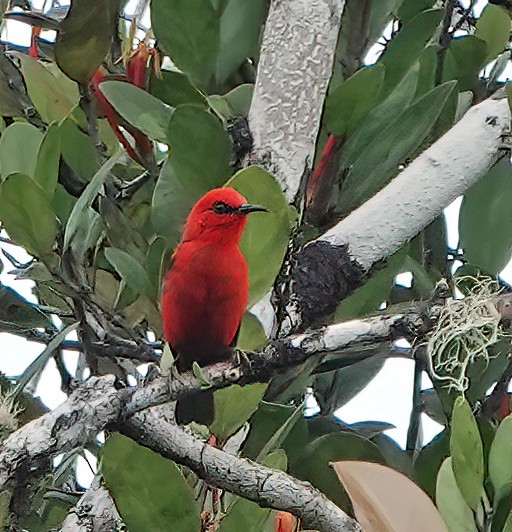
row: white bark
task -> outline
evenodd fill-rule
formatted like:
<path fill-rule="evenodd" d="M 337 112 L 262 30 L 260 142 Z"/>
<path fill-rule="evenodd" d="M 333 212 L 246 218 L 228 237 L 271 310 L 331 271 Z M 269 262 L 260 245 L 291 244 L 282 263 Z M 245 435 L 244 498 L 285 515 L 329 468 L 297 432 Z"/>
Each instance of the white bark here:
<path fill-rule="evenodd" d="M 497 99 L 489 98 L 469 110 L 460 121 L 417 158 L 383 189 L 320 238 L 334 245 L 348 245 L 350 256 L 366 270 L 379 260 L 389 256 L 441 214 L 444 208 L 456 198 L 464 193 L 485 174 L 497 159 L 504 142 L 504 135 L 510 125 L 510 109 L 506 98 Z"/>
<path fill-rule="evenodd" d="M 273 0 L 265 26 L 254 93 L 249 115 L 249 124 L 254 144 L 249 159 L 252 164 L 260 164 L 274 174 L 291 202 L 297 193 L 303 174 L 311 167 L 325 95 L 331 74 L 342 12 L 345 4 L 345 0 Z"/>
<path fill-rule="evenodd" d="M 77 505 L 72 509 L 63 523 L 61 528 L 61 532 L 99 532 L 121 530 L 121 525 L 122 521 L 118 513 L 113 500 L 108 491 L 101 483 L 101 477 L 96 477 L 91 486 L 81 498 Z"/>
<path fill-rule="evenodd" d="M 159 407 L 136 414 L 121 427 L 123 432 L 155 451 L 179 463 L 184 464 L 210 484 L 258 503 L 263 506 L 290 512 L 301 518 L 305 527 L 327 532 L 360 531 L 359 525 L 332 502 L 306 482 L 297 480 L 281 471 L 272 469 L 242 458 L 227 453 L 196 439 L 167 419 L 168 407 Z"/>

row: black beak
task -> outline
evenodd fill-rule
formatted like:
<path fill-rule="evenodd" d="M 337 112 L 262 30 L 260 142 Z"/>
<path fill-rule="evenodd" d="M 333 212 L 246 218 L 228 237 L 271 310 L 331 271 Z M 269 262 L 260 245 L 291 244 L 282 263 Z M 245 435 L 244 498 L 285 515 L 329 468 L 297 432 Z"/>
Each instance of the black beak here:
<path fill-rule="evenodd" d="M 253 212 L 268 212 L 268 209 L 260 205 L 252 204 L 243 204 L 238 207 L 237 211 L 243 214 L 247 214 Z"/>

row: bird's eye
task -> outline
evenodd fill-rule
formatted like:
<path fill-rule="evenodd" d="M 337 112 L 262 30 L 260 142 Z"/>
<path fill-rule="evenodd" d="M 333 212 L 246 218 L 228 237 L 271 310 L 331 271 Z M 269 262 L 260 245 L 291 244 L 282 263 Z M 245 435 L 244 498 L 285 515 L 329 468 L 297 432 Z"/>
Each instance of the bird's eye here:
<path fill-rule="evenodd" d="M 227 214 L 233 212 L 235 209 L 231 206 L 222 201 L 218 201 L 214 203 L 213 204 L 211 209 L 216 213 L 219 214 Z"/>

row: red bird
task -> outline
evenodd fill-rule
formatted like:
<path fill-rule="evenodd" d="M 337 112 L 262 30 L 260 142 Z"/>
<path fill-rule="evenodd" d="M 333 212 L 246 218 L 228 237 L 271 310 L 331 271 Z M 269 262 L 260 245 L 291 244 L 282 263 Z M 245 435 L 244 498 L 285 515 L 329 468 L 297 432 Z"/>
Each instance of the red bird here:
<path fill-rule="evenodd" d="M 164 333 L 173 353 L 177 358 L 177 367 L 180 372 L 190 370 L 194 361 L 203 366 L 230 359 L 248 296 L 248 268 L 244 257 L 237 246 L 246 222 L 246 215 L 251 212 L 268 210 L 261 206 L 248 204 L 243 196 L 232 188 L 218 188 L 208 192 L 197 201 L 188 215 L 181 240 L 173 254 L 171 265 L 165 276 L 161 302 Z M 176 413 L 178 422 L 187 423 L 193 420 L 208 425 L 213 419 L 213 394 L 209 391 L 192 393 L 178 401 Z"/>

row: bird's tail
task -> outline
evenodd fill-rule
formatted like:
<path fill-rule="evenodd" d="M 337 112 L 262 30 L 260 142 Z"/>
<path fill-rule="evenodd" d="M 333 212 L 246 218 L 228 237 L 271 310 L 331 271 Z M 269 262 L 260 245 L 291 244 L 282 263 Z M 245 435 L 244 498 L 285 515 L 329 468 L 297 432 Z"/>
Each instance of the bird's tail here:
<path fill-rule="evenodd" d="M 176 419 L 179 424 L 187 424 L 193 421 L 200 424 L 208 426 L 213 422 L 214 416 L 214 407 L 213 390 L 204 390 L 200 391 L 196 390 L 183 395 L 177 400 L 176 407 Z"/>

